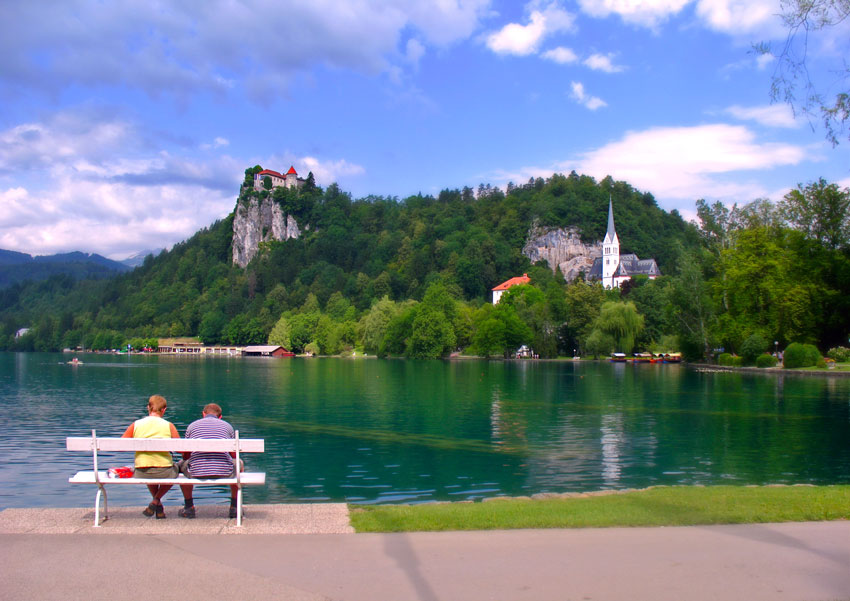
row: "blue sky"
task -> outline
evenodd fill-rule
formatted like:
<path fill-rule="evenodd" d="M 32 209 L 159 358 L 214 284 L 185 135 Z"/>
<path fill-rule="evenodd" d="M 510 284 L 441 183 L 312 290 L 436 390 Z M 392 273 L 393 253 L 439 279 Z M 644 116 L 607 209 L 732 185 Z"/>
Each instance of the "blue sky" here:
<path fill-rule="evenodd" d="M 780 199 L 791 187 L 822 177 L 850 187 L 850 141 L 833 148 L 817 125 L 768 99 L 775 62 L 750 51 L 755 41 L 783 42 L 778 0 L 603 0 L 504 2 L 486 0 L 308 1 L 231 0 L 122 2 L 67 0 L 60 2 L 4 2 L 0 7 L 0 247 L 39 255 L 80 249 L 120 259 L 143 249 L 170 246 L 231 212 L 245 168 L 257 164 L 283 172 L 293 165 L 302 177 L 312 170 L 320 186 L 336 182 L 356 198 L 371 194 L 400 197 L 486 183 L 502 186 L 572 170 L 601 179 L 609 174 L 655 196 L 661 207 L 693 218 L 697 198 L 743 204 L 758 198 Z M 849 56 L 850 24 L 811 40 L 808 61 L 816 81 L 829 91 L 831 71 Z"/>

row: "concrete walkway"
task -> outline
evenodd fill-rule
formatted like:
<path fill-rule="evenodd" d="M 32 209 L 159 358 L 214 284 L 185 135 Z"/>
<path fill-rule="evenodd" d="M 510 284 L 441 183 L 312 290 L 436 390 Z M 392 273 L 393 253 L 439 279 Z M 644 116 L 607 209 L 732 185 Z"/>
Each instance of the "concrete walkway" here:
<path fill-rule="evenodd" d="M 393 534 L 321 534 L 293 535 L 246 533 L 239 535 L 176 533 L 185 521 L 174 518 L 150 524 L 161 529 L 157 534 L 127 534 L 105 528 L 82 530 L 74 534 L 0 533 L 0 599 L 93 600 L 136 599 L 148 594 L 162 600 L 221 599 L 253 599 L 371 601 L 502 600 L 617 601 L 759 601 L 763 600 L 850 601 L 850 521 L 676 528 L 542 530 Z M 248 506 L 248 516 L 259 516 L 259 506 Z M 0 514 L 0 526 L 7 522 L 6 510 Z"/>
<path fill-rule="evenodd" d="M 167 519 L 159 520 L 144 517 L 141 513 L 142 507 L 109 507 L 109 519 L 101 521 L 101 526 L 94 528 L 94 508 L 54 509 L 6 509 L 0 513 L 0 533 L 17 534 L 92 534 L 96 535 L 119 534 L 345 534 L 355 532 L 350 525 L 347 505 L 343 503 L 328 503 L 324 504 L 294 504 L 250 505 L 245 507 L 242 527 L 236 527 L 236 520 L 228 518 L 229 505 L 198 505 L 196 519 L 178 518 L 178 506 L 165 505 Z"/>

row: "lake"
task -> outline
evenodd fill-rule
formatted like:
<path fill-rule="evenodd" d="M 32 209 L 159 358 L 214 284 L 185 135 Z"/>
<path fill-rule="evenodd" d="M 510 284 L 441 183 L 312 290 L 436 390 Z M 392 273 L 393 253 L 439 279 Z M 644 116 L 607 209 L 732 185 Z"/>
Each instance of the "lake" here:
<path fill-rule="evenodd" d="M 207 402 L 217 402 L 241 436 L 265 438 L 266 453 L 247 457 L 248 470 L 267 472 L 267 486 L 246 488 L 246 503 L 345 501 L 355 503 L 411 503 L 557 492 L 573 492 L 681 484 L 850 483 L 850 379 L 702 372 L 682 366 L 530 361 L 429 361 L 325 358 L 313 359 L 81 355 L 82 366 L 67 366 L 70 355 L 43 353 L 0 353 L 0 407 L 5 417 L 0 446 L 0 508 L 92 506 L 96 487 L 68 484 L 71 472 L 92 467 L 90 455 L 64 451 L 64 437 L 90 435 L 119 436 L 130 422 L 144 415 L 148 396 L 161 393 L 169 402 L 167 417 L 182 433 Z M 148 502 L 143 487 L 111 487 L 110 502 L 123 505 Z M 198 502 L 227 502 L 224 493 L 206 488 L 196 490 Z M 132 455 L 119 453 L 104 460 L 105 466 L 132 464 Z M 180 492 L 169 491 L 165 504 L 179 504 Z"/>

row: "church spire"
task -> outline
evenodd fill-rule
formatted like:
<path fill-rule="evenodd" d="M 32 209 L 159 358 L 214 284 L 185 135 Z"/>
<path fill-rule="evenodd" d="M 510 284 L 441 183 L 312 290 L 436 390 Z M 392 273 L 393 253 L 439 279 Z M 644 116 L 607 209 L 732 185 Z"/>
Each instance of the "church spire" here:
<path fill-rule="evenodd" d="M 609 194 L 609 204 L 608 223 L 606 235 L 606 239 L 612 240 L 616 234 L 614 223 L 613 214 L 612 200 Z"/>

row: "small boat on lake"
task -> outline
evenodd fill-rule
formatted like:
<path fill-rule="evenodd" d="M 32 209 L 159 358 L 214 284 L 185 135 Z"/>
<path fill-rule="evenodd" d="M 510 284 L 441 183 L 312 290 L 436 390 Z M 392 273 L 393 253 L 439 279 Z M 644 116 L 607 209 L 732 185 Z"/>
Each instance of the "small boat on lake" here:
<path fill-rule="evenodd" d="M 612 354 L 609 360 L 612 362 L 626 362 L 627 358 L 625 354 L 623 353 L 612 353 Z"/>
<path fill-rule="evenodd" d="M 654 363 L 655 360 L 652 354 L 647 352 L 641 353 L 635 353 L 632 359 L 633 363 Z"/>

